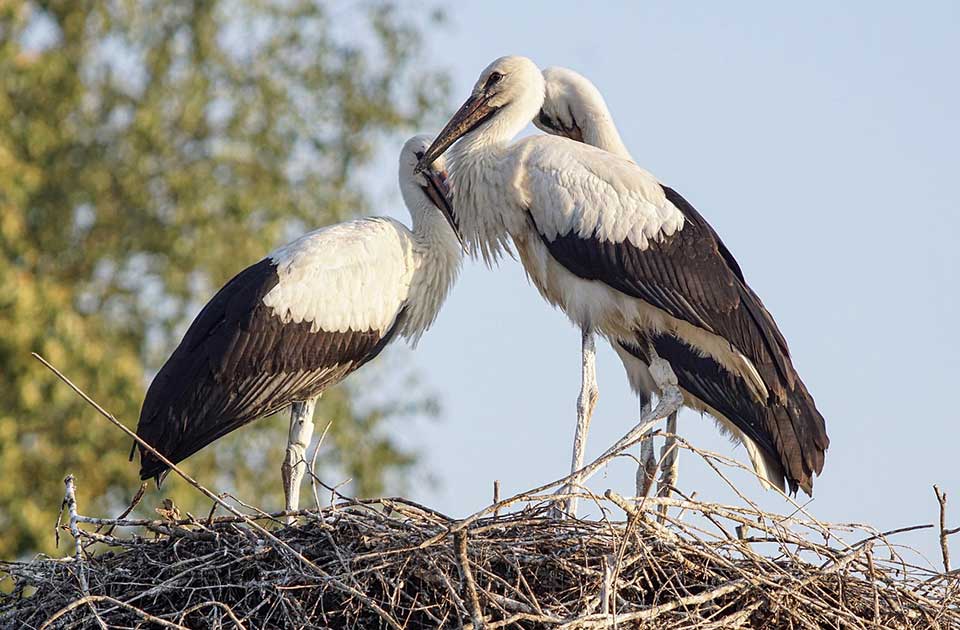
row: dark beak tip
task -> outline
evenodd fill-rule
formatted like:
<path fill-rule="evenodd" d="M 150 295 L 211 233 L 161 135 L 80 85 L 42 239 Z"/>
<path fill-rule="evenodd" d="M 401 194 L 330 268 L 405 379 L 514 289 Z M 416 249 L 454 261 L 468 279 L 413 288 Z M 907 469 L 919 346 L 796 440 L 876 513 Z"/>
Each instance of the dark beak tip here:
<path fill-rule="evenodd" d="M 431 157 L 429 151 L 416 163 L 413 171 L 415 175 L 423 173 L 426 170 L 431 167 L 431 166 L 436 159 L 435 157 Z"/>

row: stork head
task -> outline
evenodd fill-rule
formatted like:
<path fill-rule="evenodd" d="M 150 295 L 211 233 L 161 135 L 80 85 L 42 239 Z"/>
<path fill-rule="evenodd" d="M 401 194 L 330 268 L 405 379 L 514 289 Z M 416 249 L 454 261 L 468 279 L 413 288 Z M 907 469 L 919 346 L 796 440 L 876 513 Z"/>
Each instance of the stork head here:
<path fill-rule="evenodd" d="M 429 166 L 419 171 L 415 169 L 432 141 L 429 135 L 417 135 L 406 141 L 401 151 L 399 161 L 399 181 L 401 192 L 405 202 L 416 220 L 418 211 L 439 211 L 444 217 L 462 245 L 463 243 L 458 224 L 452 207 L 444 158 L 440 157 Z"/>
<path fill-rule="evenodd" d="M 534 125 L 544 132 L 592 145 L 633 161 L 621 139 L 604 98 L 594 84 L 577 72 L 563 67 L 552 67 L 543 71 L 545 82 L 545 98 L 540 110 L 533 120 Z"/>
<path fill-rule="evenodd" d="M 590 120 L 592 116 L 606 115 L 607 108 L 603 98 L 595 86 L 583 76 L 572 70 L 560 67 L 551 67 L 543 71 L 545 82 L 545 98 L 539 113 L 533 120 L 534 125 L 546 133 L 567 137 L 583 143 L 583 121 Z"/>
<path fill-rule="evenodd" d="M 494 140 L 508 140 L 516 135 L 539 111 L 544 97 L 544 78 L 538 67 L 529 58 L 518 56 L 506 56 L 495 60 L 483 71 L 475 84 L 470 96 L 444 127 L 418 164 L 417 169 L 425 168 L 461 137 L 473 134 L 487 134 Z"/>

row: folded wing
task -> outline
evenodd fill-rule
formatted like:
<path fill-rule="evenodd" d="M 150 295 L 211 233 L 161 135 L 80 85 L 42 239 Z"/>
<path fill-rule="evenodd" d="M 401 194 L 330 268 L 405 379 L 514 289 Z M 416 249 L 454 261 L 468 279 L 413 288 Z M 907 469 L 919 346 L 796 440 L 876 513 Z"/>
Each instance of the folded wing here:
<path fill-rule="evenodd" d="M 364 220 L 341 224 L 306 235 L 235 276 L 204 307 L 148 389 L 136 433 L 176 464 L 221 436 L 253 420 L 278 411 L 294 402 L 314 397 L 377 355 L 391 339 L 401 320 L 410 275 L 407 266 L 407 243 L 400 227 L 387 220 Z M 166 466 L 141 447 L 141 479 L 162 475 Z"/>

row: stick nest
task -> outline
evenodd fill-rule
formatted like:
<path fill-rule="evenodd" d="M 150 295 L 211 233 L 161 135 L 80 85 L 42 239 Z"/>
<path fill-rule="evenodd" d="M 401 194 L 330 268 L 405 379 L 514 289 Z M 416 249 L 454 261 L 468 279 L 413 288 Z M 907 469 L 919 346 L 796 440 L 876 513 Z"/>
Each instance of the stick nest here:
<path fill-rule="evenodd" d="M 284 526 L 273 515 L 146 521 L 96 519 L 100 527 L 81 529 L 83 560 L 40 557 L 28 562 L 0 564 L 14 585 L 12 594 L 0 596 L 0 628 L 596 628 L 704 629 L 709 628 L 817 629 L 826 628 L 960 628 L 956 577 L 904 563 L 886 535 L 851 526 L 836 526 L 744 508 L 673 499 L 649 499 L 638 505 L 609 491 L 605 498 L 592 497 L 604 516 L 599 520 L 560 519 L 551 515 L 541 497 L 529 497 L 526 506 L 500 516 L 491 511 L 458 521 L 402 499 L 340 500 L 323 509 L 300 512 L 298 525 Z M 252 521 L 267 528 L 275 537 L 272 541 Z M 661 523 L 659 506 L 671 508 Z"/>

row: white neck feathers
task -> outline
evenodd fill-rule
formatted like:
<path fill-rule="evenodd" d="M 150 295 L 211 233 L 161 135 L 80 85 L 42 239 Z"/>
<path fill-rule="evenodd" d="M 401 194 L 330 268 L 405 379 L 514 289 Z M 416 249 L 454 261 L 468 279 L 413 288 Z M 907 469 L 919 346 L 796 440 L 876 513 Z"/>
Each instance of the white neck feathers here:
<path fill-rule="evenodd" d="M 443 303 L 458 275 L 462 259 L 462 249 L 453 230 L 439 210 L 425 197 L 410 210 L 413 220 L 413 271 L 404 319 L 399 332 L 415 346 L 422 335 L 434 322 Z"/>
<path fill-rule="evenodd" d="M 609 112 L 604 111 L 601 115 L 586 116 L 580 125 L 584 143 L 591 145 L 629 160 L 635 162 L 633 158 L 625 146 Z"/>

